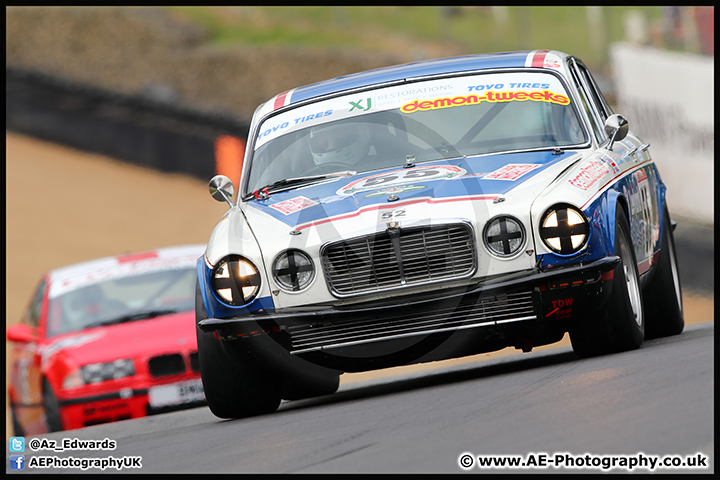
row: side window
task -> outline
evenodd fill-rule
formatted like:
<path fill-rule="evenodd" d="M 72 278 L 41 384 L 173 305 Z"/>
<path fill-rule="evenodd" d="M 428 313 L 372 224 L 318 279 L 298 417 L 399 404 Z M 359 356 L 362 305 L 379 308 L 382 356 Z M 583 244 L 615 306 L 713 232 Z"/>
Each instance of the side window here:
<path fill-rule="evenodd" d="M 46 284 L 45 280 L 40 282 L 37 288 L 29 306 L 24 315 L 22 322 L 32 327 L 38 327 L 42 310 L 42 306 Z"/>
<path fill-rule="evenodd" d="M 598 107 L 595 102 L 597 100 L 589 94 L 587 88 L 582 80 L 576 63 L 573 60 L 570 64 L 570 69 L 572 76 L 573 82 L 577 90 L 583 105 L 582 106 L 587 114 L 593 131 L 598 142 L 603 141 L 606 137 L 604 130 L 604 119 L 601 121 Z"/>
<path fill-rule="evenodd" d="M 589 71 L 583 64 L 575 63 L 578 69 L 582 80 L 599 112 L 603 121 L 613 113 L 610 107 L 601 92 Z"/>

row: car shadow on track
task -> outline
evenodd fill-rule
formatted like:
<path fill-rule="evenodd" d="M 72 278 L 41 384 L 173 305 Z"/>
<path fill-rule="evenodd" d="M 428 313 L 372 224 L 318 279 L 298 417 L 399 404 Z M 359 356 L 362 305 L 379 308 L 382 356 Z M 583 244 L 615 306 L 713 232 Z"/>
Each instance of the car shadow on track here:
<path fill-rule="evenodd" d="M 574 353 L 569 346 L 534 353 L 528 358 L 508 357 L 444 368 L 429 372 L 418 372 L 409 376 L 387 377 L 343 385 L 338 392 L 327 396 L 291 401 L 284 401 L 281 405 L 279 411 L 289 411 L 310 407 L 321 406 L 439 386 L 523 372 L 546 367 L 594 360 L 609 356 L 631 354 L 636 351 L 622 352 L 584 359 Z M 714 322 L 688 325 L 681 335 L 648 340 L 642 344 L 641 350 L 647 348 L 661 348 L 666 344 L 678 342 L 691 342 L 700 337 L 714 334 Z"/>
<path fill-rule="evenodd" d="M 399 378 L 387 377 L 374 381 L 366 381 L 350 384 L 331 395 L 282 403 L 279 410 L 286 411 L 309 407 L 328 405 L 379 396 L 463 382 L 508 374 L 577 361 L 581 358 L 571 351 L 564 350 L 556 352 L 544 352 L 532 358 L 518 360 L 506 358 L 500 359 L 498 363 L 488 364 L 483 363 L 478 365 L 470 364 L 454 367 L 450 372 L 446 369 L 435 372 L 424 372 L 415 374 L 410 378 Z"/>

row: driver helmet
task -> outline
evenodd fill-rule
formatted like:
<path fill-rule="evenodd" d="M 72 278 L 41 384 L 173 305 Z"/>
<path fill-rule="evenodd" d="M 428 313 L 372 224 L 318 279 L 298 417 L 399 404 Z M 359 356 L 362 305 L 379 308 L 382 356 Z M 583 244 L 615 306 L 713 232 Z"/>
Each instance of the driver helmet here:
<path fill-rule="evenodd" d="M 309 143 L 314 162 L 318 165 L 333 163 L 340 163 L 353 165 L 366 157 L 369 151 L 369 131 L 367 125 L 359 125 L 355 123 L 347 123 L 343 124 L 332 124 L 313 127 L 310 132 Z"/>

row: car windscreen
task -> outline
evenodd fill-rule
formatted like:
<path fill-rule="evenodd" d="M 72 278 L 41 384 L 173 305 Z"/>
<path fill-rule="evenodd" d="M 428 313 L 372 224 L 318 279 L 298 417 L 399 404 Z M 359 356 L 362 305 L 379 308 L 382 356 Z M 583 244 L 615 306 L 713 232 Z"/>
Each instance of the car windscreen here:
<path fill-rule="evenodd" d="M 376 89 L 302 105 L 267 118 L 258 128 L 245 191 L 251 192 L 283 179 L 347 171 L 364 172 L 414 163 L 450 158 L 502 152 L 582 146 L 589 140 L 569 95 L 559 78 L 550 73 L 520 71 L 512 72 L 477 74 L 421 81 Z"/>
<path fill-rule="evenodd" d="M 79 331 L 86 328 L 151 318 L 174 313 L 190 311 L 194 309 L 195 282 L 197 274 L 195 268 L 187 267 L 150 272 L 134 275 L 108 278 L 95 282 L 84 282 L 75 288 L 65 290 L 49 299 L 47 323 L 47 336 L 50 337 L 64 333 Z"/>

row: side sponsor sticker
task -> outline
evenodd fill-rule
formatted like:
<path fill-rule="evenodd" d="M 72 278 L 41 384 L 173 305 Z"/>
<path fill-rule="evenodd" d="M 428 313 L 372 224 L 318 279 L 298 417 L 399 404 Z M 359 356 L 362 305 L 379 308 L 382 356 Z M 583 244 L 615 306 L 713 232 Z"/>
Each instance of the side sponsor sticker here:
<path fill-rule="evenodd" d="M 599 160 L 595 159 L 590 161 L 588 165 L 581 168 L 578 174 L 574 177 L 568 180 L 570 184 L 582 190 L 586 191 L 592 187 L 600 179 L 611 172 L 607 164 Z"/>

